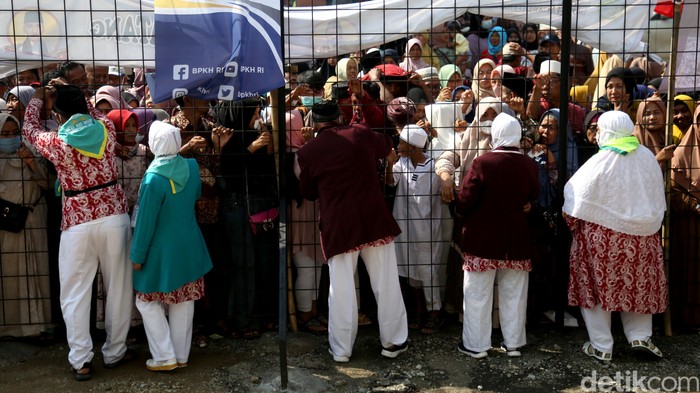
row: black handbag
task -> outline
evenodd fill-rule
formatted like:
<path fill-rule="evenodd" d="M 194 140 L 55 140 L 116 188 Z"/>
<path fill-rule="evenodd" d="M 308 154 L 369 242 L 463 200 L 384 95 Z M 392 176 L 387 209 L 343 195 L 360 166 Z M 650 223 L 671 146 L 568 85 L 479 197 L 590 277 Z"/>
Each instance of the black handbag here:
<path fill-rule="evenodd" d="M 10 231 L 8 232 L 18 233 L 24 229 L 29 212 L 33 211 L 33 207 L 29 207 L 13 203 L 0 198 L 0 230 Z"/>

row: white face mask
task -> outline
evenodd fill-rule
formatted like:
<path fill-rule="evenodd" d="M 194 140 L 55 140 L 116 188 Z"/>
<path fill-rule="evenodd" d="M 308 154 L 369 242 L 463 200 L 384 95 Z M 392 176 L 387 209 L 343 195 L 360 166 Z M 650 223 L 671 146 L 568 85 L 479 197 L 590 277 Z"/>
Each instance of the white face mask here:
<path fill-rule="evenodd" d="M 263 127 L 264 123 L 262 119 L 260 118 L 259 118 L 255 121 L 254 126 L 255 130 L 260 131 Z"/>
<path fill-rule="evenodd" d="M 490 19 L 486 20 L 482 20 L 481 23 L 481 27 L 487 30 L 490 30 L 492 26 L 493 28 L 494 22 L 494 20 L 493 19 Z"/>
<path fill-rule="evenodd" d="M 479 125 L 479 131 L 482 133 L 489 135 L 491 134 L 491 128 L 493 121 L 491 120 L 487 120 L 482 122 L 480 120 Z"/>

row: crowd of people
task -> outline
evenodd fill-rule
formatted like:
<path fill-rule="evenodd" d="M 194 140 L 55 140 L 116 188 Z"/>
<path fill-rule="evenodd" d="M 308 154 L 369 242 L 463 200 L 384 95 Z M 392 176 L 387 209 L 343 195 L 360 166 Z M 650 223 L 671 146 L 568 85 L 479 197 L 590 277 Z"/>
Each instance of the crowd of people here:
<path fill-rule="evenodd" d="M 408 350 L 409 331 L 434 335 L 446 322 L 463 324 L 458 351 L 477 359 L 490 355 L 492 328 L 501 328 L 505 354 L 517 358 L 526 344 L 526 324 L 540 324 L 548 310 L 568 311 L 585 324 L 590 338 L 582 347 L 584 354 L 606 362 L 612 358 L 611 312 L 619 312 L 630 347 L 654 359 L 664 355 L 651 341 L 653 316 L 670 308 L 675 328 L 700 326 L 699 250 L 700 178 L 700 107 L 691 93 L 668 97 L 658 92 L 667 70 L 659 56 L 604 53 L 557 31 L 529 23 L 468 14 L 436 28 L 359 52 L 285 65 L 286 101 L 275 109 L 265 95 L 236 101 L 207 101 L 188 96 L 154 104 L 143 70 L 68 62 L 20 72 L 4 81 L 0 106 L 0 203 L 28 213 L 19 230 L 0 229 L 1 264 L 0 337 L 49 338 L 64 326 L 75 380 L 91 379 L 95 327 L 105 329 L 104 368 L 114 368 L 138 356 L 127 345 L 144 330 L 151 354 L 145 367 L 161 372 L 187 366 L 191 345 L 205 347 L 212 332 L 230 338 L 255 339 L 278 328 L 279 226 L 280 195 L 286 195 L 295 307 L 288 310 L 304 331 L 329 336 L 330 354 L 337 363 L 350 361 L 358 326 L 378 323 L 382 356 L 393 358 Z M 670 214 L 670 260 L 665 273 L 660 232 L 666 209 Z M 274 109 L 284 111 L 286 138 L 277 140 L 272 136 Z M 674 109 L 672 139 L 666 142 L 668 100 Z M 562 70 L 569 71 L 569 97 L 561 97 Z M 570 41 L 570 59 L 560 58 L 562 40 Z M 672 183 L 670 205 L 666 206 L 664 177 Z M 559 112 L 567 104 L 566 120 Z"/>

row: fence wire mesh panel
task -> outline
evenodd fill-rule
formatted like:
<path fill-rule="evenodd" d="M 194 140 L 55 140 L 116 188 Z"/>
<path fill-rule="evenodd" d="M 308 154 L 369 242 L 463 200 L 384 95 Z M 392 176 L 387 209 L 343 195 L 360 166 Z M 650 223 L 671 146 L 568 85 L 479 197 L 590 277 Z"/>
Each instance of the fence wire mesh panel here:
<path fill-rule="evenodd" d="M 124 317 L 136 331 L 142 328 L 144 303 L 194 303 L 194 343 L 204 345 L 211 335 L 254 338 L 288 324 L 290 329 L 330 336 L 332 354 L 342 360 L 352 341 L 334 327 L 372 324 L 395 331 L 387 351 L 400 351 L 409 334 L 434 334 L 446 324 L 466 320 L 479 326 L 503 327 L 507 346 L 521 346 L 525 327 L 551 322 L 570 327 L 583 321 L 580 307 L 663 315 L 663 331 L 700 326 L 700 129 L 698 98 L 698 2 L 637 0 L 581 1 L 330 0 L 260 1 L 7 0 L 0 3 L 0 337 L 46 337 L 63 330 L 66 314 L 83 316 L 98 330 Z M 116 218 L 131 224 L 119 235 L 92 232 Z M 478 355 L 480 341 L 465 330 L 462 347 Z M 116 303 L 124 315 L 109 314 Z"/>

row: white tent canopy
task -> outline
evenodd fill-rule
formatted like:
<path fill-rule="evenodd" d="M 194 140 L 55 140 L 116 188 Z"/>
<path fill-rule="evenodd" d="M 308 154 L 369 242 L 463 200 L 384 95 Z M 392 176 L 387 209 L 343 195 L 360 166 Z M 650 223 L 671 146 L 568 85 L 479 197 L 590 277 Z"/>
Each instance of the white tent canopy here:
<path fill-rule="evenodd" d="M 10 26 L 14 34 L 0 38 L 6 40 L 0 47 L 0 76 L 6 76 L 23 70 L 66 59 L 108 65 L 155 67 L 153 0 L 66 0 L 62 1 L 38 0 L 13 0 L 10 10 L 6 4 L 0 14 L 0 26 Z M 291 7 L 284 10 L 285 58 L 294 59 L 321 58 L 355 51 L 406 37 L 411 33 L 424 31 L 469 11 L 480 14 L 559 26 L 563 10 L 561 3 L 544 0 L 461 0 L 373 0 L 344 5 L 316 7 Z M 639 50 L 640 41 L 648 23 L 650 8 L 647 0 L 579 0 L 573 10 L 572 29 L 579 40 L 608 52 L 631 52 Z M 41 39 L 33 40 L 24 22 L 40 9 Z M 222 5 L 236 3 L 230 0 L 201 0 L 206 5 Z"/>

